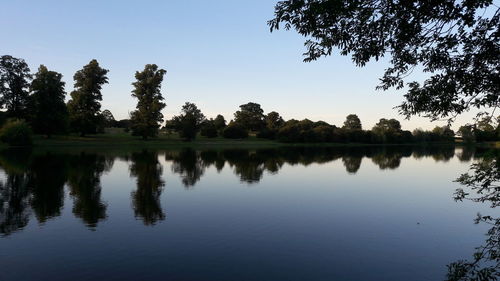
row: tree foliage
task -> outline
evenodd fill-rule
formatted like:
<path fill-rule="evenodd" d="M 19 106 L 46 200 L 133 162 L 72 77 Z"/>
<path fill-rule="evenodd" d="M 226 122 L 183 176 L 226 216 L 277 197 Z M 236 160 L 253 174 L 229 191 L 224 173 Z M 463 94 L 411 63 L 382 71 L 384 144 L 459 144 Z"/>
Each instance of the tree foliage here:
<path fill-rule="evenodd" d="M 0 130 L 0 140 L 5 143 L 11 146 L 27 146 L 32 144 L 32 131 L 28 124 L 24 120 L 14 119 L 9 119 Z"/>
<path fill-rule="evenodd" d="M 337 48 L 342 56 L 350 55 L 356 66 L 363 66 L 372 59 L 378 60 L 388 55 L 390 65 L 385 71 L 378 88 L 383 90 L 393 87 L 400 89 L 407 86 L 405 100 L 399 107 L 400 112 L 408 117 L 415 115 L 423 115 L 433 119 L 444 118 L 451 118 L 473 107 L 497 107 L 500 102 L 500 43 L 500 8 L 490 0 L 437 0 L 433 1 L 417 0 L 413 1 L 387 0 L 366 1 L 360 0 L 347 1 L 331 0 L 289 0 L 278 2 L 275 7 L 275 17 L 268 22 L 272 32 L 284 25 L 285 29 L 294 29 L 300 34 L 308 38 L 306 42 L 305 61 L 312 61 L 332 54 Z M 429 74 L 423 83 L 408 80 L 411 73 L 417 66 Z"/>
<path fill-rule="evenodd" d="M 135 77 L 137 81 L 133 83 L 134 89 L 132 92 L 132 96 L 138 99 L 136 110 L 131 113 L 132 128 L 133 134 L 141 136 L 145 139 L 149 137 L 154 137 L 158 135 L 159 123 L 163 122 L 163 115 L 160 111 L 167 105 L 163 102 L 164 98 L 161 94 L 161 84 L 166 71 L 162 69 L 158 69 L 158 66 L 154 64 L 147 64 L 142 72 L 136 72 Z"/>
<path fill-rule="evenodd" d="M 26 62 L 22 59 L 11 57 L 13 56 L 5 55 L 0 57 L 0 105 L 7 109 L 8 117 L 19 118 L 25 118 L 29 92 L 28 93 L 29 83 L 32 77 L 30 73 L 30 70 Z"/>
<path fill-rule="evenodd" d="M 216 128 L 219 132 L 224 129 L 227 125 L 226 126 L 226 121 L 224 117 L 222 115 L 218 114 L 214 120 L 214 124 Z"/>
<path fill-rule="evenodd" d="M 197 134 L 200 130 L 202 125 L 206 119 L 204 115 L 202 114 L 200 109 L 193 103 L 186 102 L 182 108 L 181 114 L 173 117 L 171 123 L 173 127 L 179 134 L 184 140 L 189 141 L 195 139 Z"/>
<path fill-rule="evenodd" d="M 264 127 L 265 123 L 264 118 L 265 120 L 264 112 L 259 103 L 248 102 L 250 103 L 240 105 L 240 110 L 235 112 L 234 117 L 235 117 L 234 122 L 238 123 L 242 127 L 247 130 L 258 131 Z"/>
<path fill-rule="evenodd" d="M 75 90 L 71 92 L 71 98 L 67 103 L 71 128 L 75 131 L 80 133 L 82 136 L 88 133 L 95 133 L 99 124 L 101 118 L 100 113 L 102 96 L 101 91 L 103 85 L 108 83 L 107 70 L 100 67 L 96 59 L 92 60 L 80 70 L 76 72 L 73 78 L 75 81 L 74 86 Z"/>
<path fill-rule="evenodd" d="M 66 93 L 64 89 L 65 84 L 62 80 L 62 74 L 53 71 L 49 71 L 44 65 L 41 65 L 32 82 L 30 87 L 31 93 L 29 104 L 29 119 L 32 127 L 35 133 L 42 134 L 49 136 L 56 133 L 62 133 L 66 132 L 68 124 L 68 114 L 65 102 Z"/>
<path fill-rule="evenodd" d="M 102 111 L 101 115 L 104 123 L 104 127 L 113 127 L 115 126 L 117 121 L 115 119 L 113 115 L 110 110 L 106 109 L 107 110 Z"/>
<path fill-rule="evenodd" d="M 356 114 L 349 114 L 346 118 L 346 119 L 343 125 L 343 128 L 349 130 L 361 130 L 362 128 L 361 122 L 359 118 Z"/>

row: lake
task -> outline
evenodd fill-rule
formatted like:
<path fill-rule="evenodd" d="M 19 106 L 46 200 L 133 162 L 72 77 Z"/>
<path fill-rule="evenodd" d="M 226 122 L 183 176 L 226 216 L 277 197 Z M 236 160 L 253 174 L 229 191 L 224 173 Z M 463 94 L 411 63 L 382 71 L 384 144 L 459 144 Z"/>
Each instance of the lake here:
<path fill-rule="evenodd" d="M 226 149 L 127 150 L 99 148 L 56 150 L 5 150 L 0 152 L 0 266 L 0 280 L 307 280 L 446 280 L 447 264 L 463 259 L 471 259 L 475 247 L 484 244 L 488 225 L 473 223 L 477 213 L 493 214 L 489 204 L 453 201 L 453 193 L 460 185 L 452 181 L 468 170 L 471 163 L 500 152 L 483 148 L 466 148 L 450 146 L 413 147 L 409 146 L 385 147 L 286 147 L 263 149 Z"/>

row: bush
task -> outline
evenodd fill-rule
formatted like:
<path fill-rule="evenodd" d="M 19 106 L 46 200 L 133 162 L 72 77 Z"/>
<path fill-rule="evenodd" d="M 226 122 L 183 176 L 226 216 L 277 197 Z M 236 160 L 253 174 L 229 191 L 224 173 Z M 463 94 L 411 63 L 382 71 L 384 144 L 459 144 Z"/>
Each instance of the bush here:
<path fill-rule="evenodd" d="M 216 127 L 211 123 L 207 124 L 204 124 L 202 127 L 200 132 L 201 136 L 203 136 L 209 138 L 213 138 L 217 137 L 218 133 Z"/>
<path fill-rule="evenodd" d="M 271 129 L 267 128 L 264 128 L 256 134 L 257 138 L 271 139 L 271 140 L 275 139 L 277 130 Z"/>
<path fill-rule="evenodd" d="M 229 124 L 223 131 L 223 136 L 224 138 L 237 139 L 247 138 L 248 136 L 248 132 L 241 126 L 237 124 Z"/>
<path fill-rule="evenodd" d="M 32 136 L 33 134 L 31 129 L 25 121 L 21 120 L 9 120 L 0 130 L 0 140 L 5 143 L 12 146 L 24 146 L 32 144 Z"/>

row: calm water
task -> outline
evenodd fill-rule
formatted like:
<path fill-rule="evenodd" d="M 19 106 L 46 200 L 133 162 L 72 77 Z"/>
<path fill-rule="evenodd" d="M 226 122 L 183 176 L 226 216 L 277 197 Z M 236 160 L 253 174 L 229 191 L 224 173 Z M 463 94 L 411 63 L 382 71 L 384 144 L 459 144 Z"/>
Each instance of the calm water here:
<path fill-rule="evenodd" d="M 448 147 L 421 148 L 401 147 L 374 148 L 292 148 L 245 150 L 202 150 L 70 151 L 0 151 L 0 280 L 339 280 L 444 280 L 447 270 L 446 265 L 460 259 L 470 259 L 475 247 L 484 243 L 487 226 L 472 224 L 477 212 L 492 213 L 488 206 L 470 202 L 454 202 L 451 196 L 459 184 L 452 182 L 459 174 L 467 171 L 470 163 L 497 151 Z"/>

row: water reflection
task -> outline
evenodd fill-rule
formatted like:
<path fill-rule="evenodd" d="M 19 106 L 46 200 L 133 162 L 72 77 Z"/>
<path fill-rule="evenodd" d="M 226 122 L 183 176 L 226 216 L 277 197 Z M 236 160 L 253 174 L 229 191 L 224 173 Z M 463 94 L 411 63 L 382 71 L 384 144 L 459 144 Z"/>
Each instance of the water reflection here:
<path fill-rule="evenodd" d="M 101 199 L 101 186 L 100 179 L 103 173 L 110 170 L 113 166 L 114 158 L 95 154 L 82 153 L 78 155 L 68 157 L 68 163 L 70 168 L 67 173 L 67 181 L 71 195 L 74 199 L 73 212 L 75 216 L 81 219 L 88 226 L 92 228 L 97 226 L 98 222 L 106 218 L 106 204 Z"/>
<path fill-rule="evenodd" d="M 150 152 L 145 150 L 138 153 L 132 153 L 131 157 L 130 174 L 131 177 L 136 177 L 137 187 L 136 191 L 133 191 L 131 196 L 135 216 L 141 218 L 145 225 L 153 225 L 166 218 L 161 206 L 160 199 L 162 189 L 165 184 L 161 177 L 163 170 L 158 160 L 158 154 L 155 152 Z"/>
<path fill-rule="evenodd" d="M 102 175 L 111 170 L 116 159 L 129 163 L 130 178 L 136 178 L 137 187 L 131 194 L 131 203 L 135 216 L 143 221 L 145 225 L 153 225 L 165 219 L 165 213 L 159 201 L 166 181 L 162 178 L 163 168 L 159 160 L 162 156 L 170 166 L 173 173 L 179 175 L 184 186 L 188 189 L 192 188 L 201 180 L 207 169 L 213 167 L 219 172 L 226 166 L 243 182 L 250 184 L 258 183 L 266 175 L 277 174 L 284 165 L 304 165 L 329 163 L 340 159 L 347 173 L 355 174 L 362 168 L 363 158 L 369 159 L 382 170 L 398 168 L 404 158 L 411 157 L 418 159 L 429 156 L 436 161 L 448 161 L 456 155 L 462 161 L 480 158 L 488 153 L 488 149 L 468 147 L 457 148 L 453 146 L 389 146 L 387 147 L 293 147 L 266 149 L 255 149 L 203 150 L 183 149 L 171 151 L 151 151 L 145 150 L 127 153 L 95 152 L 68 153 L 52 152 L 35 152 L 27 150 L 5 150 L 0 152 L 0 166 L 5 174 L 0 184 L 0 232 L 4 235 L 8 235 L 26 226 L 33 213 L 39 223 L 43 223 L 52 218 L 60 216 L 64 203 L 65 185 L 73 202 L 72 213 L 91 229 L 97 227 L 100 222 L 106 220 L 107 203 L 101 199 L 102 188 L 101 181 Z"/>
<path fill-rule="evenodd" d="M 130 218 L 140 221 L 139 225 L 155 226 L 155 232 L 168 224 L 158 225 L 166 219 L 166 210 L 161 201 L 165 198 L 166 175 L 178 177 L 186 190 L 181 194 L 201 195 L 193 190 L 206 174 L 228 172 L 245 184 L 255 184 L 267 177 L 278 174 L 284 167 L 296 165 L 320 165 L 337 161 L 349 175 L 354 175 L 373 165 L 383 173 L 396 169 L 409 158 L 420 160 L 426 158 L 436 162 L 446 162 L 455 157 L 462 162 L 473 161 L 485 169 L 497 169 L 487 174 L 498 175 L 500 151 L 476 147 L 432 146 L 388 146 L 384 147 L 289 147 L 266 149 L 228 149 L 196 150 L 192 149 L 162 150 L 143 150 L 112 152 L 86 151 L 67 153 L 59 151 L 0 150 L 0 236 L 8 236 L 21 231 L 32 220 L 41 224 L 50 224 L 52 219 L 60 217 L 65 206 L 76 220 L 91 230 L 96 229 L 115 214 L 109 204 L 116 204 L 112 199 L 102 199 L 107 186 L 103 184 L 103 175 L 114 170 L 109 179 L 116 180 L 114 171 L 120 171 L 120 166 L 126 176 L 130 176 L 130 189 L 124 198 Z M 494 271 L 498 263 L 500 220 L 492 214 L 482 214 L 476 222 L 492 224 L 484 243 L 477 248 L 477 253 L 471 260 L 449 261 L 448 280 L 466 280 L 463 276 L 485 275 L 484 270 Z M 462 193 L 462 198 L 481 203 L 491 203 L 493 208 L 499 206 L 498 178 L 489 180 L 478 173 L 478 179 L 497 183 L 492 188 L 484 189 L 481 182 Z M 218 206 L 226 204 L 229 197 L 219 194 L 209 199 Z M 255 217 L 249 216 L 257 225 L 261 223 L 271 225 L 272 219 L 260 217 L 258 213 Z M 219 221 L 207 234 L 225 235 L 216 231 L 222 229 Z M 185 198 L 171 196 L 179 200 L 172 204 L 189 205 Z M 266 197 L 258 197 L 258 202 L 265 202 L 272 193 L 266 193 Z M 177 224 L 184 219 L 177 213 Z M 212 210 L 221 214 L 231 210 Z M 286 227 L 288 222 L 281 221 L 280 227 Z M 187 230 L 191 225 L 183 222 Z M 171 227 L 172 233 L 180 229 Z M 480 193 L 478 197 L 471 197 L 476 193 Z M 280 205 L 281 209 L 286 209 L 286 205 Z M 328 170 L 339 166 L 331 165 Z"/>

